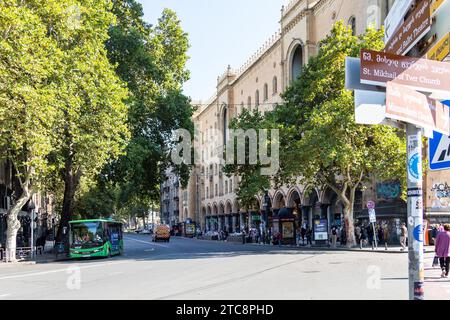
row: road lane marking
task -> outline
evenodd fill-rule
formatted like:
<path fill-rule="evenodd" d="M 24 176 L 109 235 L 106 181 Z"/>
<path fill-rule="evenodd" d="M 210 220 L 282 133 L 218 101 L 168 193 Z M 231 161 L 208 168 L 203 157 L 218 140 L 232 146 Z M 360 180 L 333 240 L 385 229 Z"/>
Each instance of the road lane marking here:
<path fill-rule="evenodd" d="M 50 274 L 62 272 L 66 272 L 70 266 L 74 266 L 70 264 L 67 268 L 45 271 L 34 272 L 26 273 L 18 275 L 15 275 L 0 277 L 0 280 L 5 280 L 33 276 Z M 121 264 L 126 263 L 130 263 L 127 261 L 120 261 L 118 262 L 112 262 L 104 264 L 100 264 L 84 266 L 79 266 L 80 269 L 87 269 L 99 267 L 103 267 L 108 266 Z"/>
<path fill-rule="evenodd" d="M 165 296 L 153 298 L 153 300 L 170 300 L 177 296 L 210 289 L 224 285 L 228 285 L 235 282 L 248 279 L 251 277 L 258 276 L 268 271 L 273 271 L 273 270 L 297 263 L 312 259 L 322 255 L 322 252 L 317 255 L 309 256 L 305 258 L 297 259 L 284 263 L 270 267 L 257 271 L 247 274 L 243 274 L 239 276 L 221 281 L 215 282 L 202 286 L 181 291 L 170 294 Z"/>
<path fill-rule="evenodd" d="M 147 244 L 158 246 L 166 248 L 169 248 L 169 246 L 164 245 L 156 243 L 150 241 L 146 241 L 134 239 L 132 238 L 124 237 L 125 240 L 129 240 L 142 243 Z"/>

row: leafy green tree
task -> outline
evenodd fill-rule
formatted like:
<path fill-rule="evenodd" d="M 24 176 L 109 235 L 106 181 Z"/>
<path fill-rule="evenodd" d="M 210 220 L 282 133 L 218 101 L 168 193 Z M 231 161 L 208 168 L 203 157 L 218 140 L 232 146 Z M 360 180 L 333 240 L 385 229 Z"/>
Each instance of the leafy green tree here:
<path fill-rule="evenodd" d="M 58 168 L 64 183 L 64 194 L 60 224 L 57 235 L 57 241 L 66 241 L 68 236 L 63 234 L 63 228 L 67 226 L 73 215 L 75 194 L 82 177 L 89 179 L 95 177 L 106 163 L 122 154 L 129 137 L 129 132 L 126 122 L 128 109 L 125 101 L 128 97 L 126 86 L 116 74 L 115 68 L 108 59 L 105 44 L 109 37 L 108 33 L 109 27 L 115 22 L 115 17 L 110 11 L 112 3 L 107 0 L 80 0 L 75 2 L 78 22 L 73 26 L 73 31 L 70 37 L 64 38 L 57 29 L 53 33 L 59 47 L 64 52 L 64 72 L 60 80 L 58 95 L 62 105 L 57 114 L 57 124 L 54 129 L 56 133 L 54 142 L 55 150 L 53 156 L 57 163 L 62 165 Z"/>
<path fill-rule="evenodd" d="M 406 156 L 405 136 L 395 128 L 380 125 L 370 126 L 356 124 L 354 118 L 354 100 L 352 92 L 345 89 L 345 57 L 350 56 L 358 57 L 361 48 L 371 48 L 378 51 L 384 47 L 383 30 L 368 29 L 366 33 L 358 37 L 352 36 L 351 29 L 344 26 L 342 22 L 337 22 L 329 35 L 321 42 L 318 56 L 313 58 L 303 73 L 283 97 L 288 101 L 287 108 L 292 110 L 291 106 L 297 105 L 302 121 L 297 124 L 297 130 L 294 135 L 301 138 L 294 140 L 290 148 L 299 151 L 295 158 L 289 153 L 285 161 L 290 161 L 291 165 L 283 174 L 301 176 L 304 183 L 327 187 L 335 192 L 343 205 L 344 219 L 347 235 L 347 246 L 355 245 L 353 213 L 356 191 L 361 188 L 374 177 L 388 179 L 404 179 L 404 160 Z"/>
<path fill-rule="evenodd" d="M 26 1 L 7 0 L 0 2 L 0 162 L 8 161 L 12 163 L 21 187 L 14 196 L 12 205 L 7 214 L 7 221 L 8 225 L 6 247 L 9 261 L 15 261 L 16 237 L 20 224 L 17 218 L 19 212 L 34 194 L 41 189 L 54 170 L 53 166 L 48 162 L 48 155 L 53 150 L 52 140 L 54 135 L 53 128 L 55 124 L 55 114 L 60 105 L 57 95 L 58 90 L 57 79 L 61 72 L 61 66 L 63 55 L 55 40 L 48 36 L 48 27 L 43 21 L 45 17 L 42 11 L 64 16 L 64 6 L 57 3 L 52 3 L 45 1 Z M 67 25 L 66 20 L 55 22 L 58 28 L 66 29 Z"/>
<path fill-rule="evenodd" d="M 182 85 L 189 77 L 189 73 L 185 68 L 187 59 L 188 41 L 187 35 L 181 28 L 179 19 L 173 11 L 165 9 L 156 26 L 151 26 L 144 21 L 142 6 L 133 0 L 114 0 L 112 11 L 116 16 L 118 21 L 109 30 L 110 38 L 107 42 L 108 56 L 111 62 L 117 66 L 117 73 L 127 84 L 130 94 L 127 104 L 129 107 L 128 122 L 131 132 L 131 138 L 126 150 L 126 154 L 117 161 L 113 161 L 103 169 L 102 175 L 115 183 L 120 189 L 119 209 L 128 205 L 130 209 L 136 207 L 136 203 L 140 205 L 147 205 L 149 201 L 159 199 L 159 186 L 166 168 L 172 165 L 168 155 L 173 144 L 172 135 L 174 129 L 183 128 L 193 131 L 191 118 L 193 111 L 189 98 L 182 94 Z M 186 179 L 189 174 L 189 167 L 176 165 L 175 169 Z"/>
<path fill-rule="evenodd" d="M 291 184 L 300 179 L 303 184 L 310 184 L 331 189 L 336 193 L 344 208 L 344 217 L 347 235 L 347 245 L 352 247 L 355 243 L 353 213 L 356 190 L 364 188 L 364 183 L 375 177 L 383 179 L 397 179 L 405 181 L 404 164 L 406 153 L 404 134 L 396 129 L 385 126 L 369 126 L 356 124 L 354 118 L 354 101 L 352 93 L 344 88 L 345 78 L 345 58 L 349 56 L 358 57 L 361 48 L 382 49 L 384 45 L 383 40 L 383 30 L 378 31 L 370 29 L 364 34 L 357 37 L 340 21 L 335 24 L 330 33 L 319 45 L 320 49 L 317 56 L 311 58 L 299 77 L 286 91 L 282 96 L 286 103 L 276 107 L 274 111 L 267 113 L 264 118 L 254 122 L 253 126 L 257 128 L 261 125 L 280 129 L 280 171 L 271 179 L 277 183 Z M 256 190 L 255 180 L 245 179 L 240 183 L 240 188 L 246 190 Z M 245 168 L 241 166 L 238 171 L 235 167 L 233 172 L 250 176 L 255 174 L 255 168 Z M 267 182 L 262 180 L 261 187 L 265 186 Z M 247 120 L 244 125 L 252 124 Z"/>

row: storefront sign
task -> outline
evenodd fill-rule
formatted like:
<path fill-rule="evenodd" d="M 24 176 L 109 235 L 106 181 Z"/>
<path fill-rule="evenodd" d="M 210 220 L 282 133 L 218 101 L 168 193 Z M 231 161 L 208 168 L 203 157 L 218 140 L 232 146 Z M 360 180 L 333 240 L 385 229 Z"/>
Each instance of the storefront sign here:
<path fill-rule="evenodd" d="M 386 44 L 384 51 L 398 55 L 403 55 L 410 51 L 412 47 L 414 47 L 421 38 L 431 30 L 430 7 L 430 0 L 423 0 L 395 33 Z"/>
<path fill-rule="evenodd" d="M 366 84 L 386 86 L 387 82 L 392 81 L 398 84 L 408 86 L 416 90 L 433 93 L 441 93 L 450 96 L 450 63 L 441 62 L 424 59 L 395 55 L 387 53 L 361 49 L 361 68 L 360 75 L 362 83 Z"/>
<path fill-rule="evenodd" d="M 449 108 L 441 103 L 407 87 L 389 82 L 387 86 L 386 101 L 386 117 L 413 124 L 423 128 L 436 131 L 446 135 L 450 135 L 450 127 Z"/>
<path fill-rule="evenodd" d="M 394 2 L 394 3 L 385 20 L 385 42 L 388 42 L 398 28 L 403 22 L 405 16 L 413 4 L 413 0 L 398 0 Z"/>
<path fill-rule="evenodd" d="M 439 61 L 443 61 L 447 56 L 450 52 L 450 33 L 449 33 L 445 36 L 437 43 L 427 52 L 427 59 Z"/>

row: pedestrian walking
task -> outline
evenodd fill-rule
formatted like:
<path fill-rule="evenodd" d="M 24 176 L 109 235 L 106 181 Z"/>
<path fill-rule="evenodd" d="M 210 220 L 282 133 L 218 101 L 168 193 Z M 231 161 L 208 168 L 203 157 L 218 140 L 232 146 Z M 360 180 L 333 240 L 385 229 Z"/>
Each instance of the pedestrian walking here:
<path fill-rule="evenodd" d="M 336 248 L 337 238 L 337 227 L 335 226 L 333 226 L 330 233 L 332 234 L 330 234 L 332 246 L 334 248 Z"/>
<path fill-rule="evenodd" d="M 401 227 L 400 242 L 401 247 L 401 251 L 404 251 L 406 247 L 407 238 L 408 234 L 408 229 L 407 231 L 406 223 L 402 223 Z"/>
<path fill-rule="evenodd" d="M 378 242 L 379 244 L 383 243 L 384 235 L 383 229 L 381 225 L 378 226 L 377 234 L 378 238 Z"/>
<path fill-rule="evenodd" d="M 347 241 L 346 231 L 345 227 L 341 227 L 340 238 L 340 242 L 341 246 L 345 246 Z"/>
<path fill-rule="evenodd" d="M 385 250 L 388 250 L 389 231 L 389 228 L 387 224 L 385 224 L 382 229 L 383 229 L 383 239 L 385 246 Z"/>
<path fill-rule="evenodd" d="M 361 229 L 361 236 L 360 247 L 361 249 L 366 246 L 368 237 L 367 229 L 365 225 L 363 225 Z"/>
<path fill-rule="evenodd" d="M 312 245 L 312 229 L 310 228 L 309 227 L 306 233 L 307 243 L 307 245 Z"/>
<path fill-rule="evenodd" d="M 444 278 L 448 278 L 449 272 L 450 259 L 449 255 L 450 251 L 450 225 L 446 224 L 444 227 L 444 231 L 438 234 L 436 240 L 435 250 L 436 254 L 439 258 L 439 260 L 442 272 L 441 277 Z"/>
<path fill-rule="evenodd" d="M 360 245 L 361 241 L 361 230 L 360 226 L 356 226 L 355 231 L 355 236 L 357 244 Z"/>
<path fill-rule="evenodd" d="M 296 243 L 297 247 L 300 246 L 301 236 L 301 229 L 299 228 L 297 228 L 296 233 Z"/>
<path fill-rule="evenodd" d="M 367 232 L 369 244 L 372 246 L 372 250 L 374 250 L 374 239 L 375 235 L 374 232 L 373 227 L 370 223 L 367 227 Z"/>
<path fill-rule="evenodd" d="M 438 227 L 435 225 L 432 226 L 431 234 L 432 244 L 436 246 L 436 239 L 439 232 L 438 231 Z M 436 253 L 433 259 L 432 268 L 437 267 L 439 264 L 439 258 Z"/>
<path fill-rule="evenodd" d="M 302 226 L 301 231 L 302 246 L 303 245 L 305 245 L 305 241 L 306 233 L 307 231 L 306 226 Z"/>

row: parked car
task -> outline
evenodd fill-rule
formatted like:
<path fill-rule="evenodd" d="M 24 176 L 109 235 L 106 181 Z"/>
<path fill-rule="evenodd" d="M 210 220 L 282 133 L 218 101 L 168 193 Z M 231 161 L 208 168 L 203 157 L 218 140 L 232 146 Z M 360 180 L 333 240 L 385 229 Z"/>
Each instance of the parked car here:
<path fill-rule="evenodd" d="M 134 231 L 139 234 L 141 233 L 144 234 L 150 234 L 151 232 L 150 230 L 142 228 L 140 228 Z"/>

